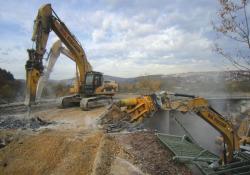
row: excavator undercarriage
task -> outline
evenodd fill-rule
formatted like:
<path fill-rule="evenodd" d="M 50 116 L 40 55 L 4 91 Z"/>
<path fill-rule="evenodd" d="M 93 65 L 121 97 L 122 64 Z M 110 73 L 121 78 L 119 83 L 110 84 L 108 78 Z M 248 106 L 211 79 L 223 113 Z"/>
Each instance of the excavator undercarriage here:
<path fill-rule="evenodd" d="M 80 106 L 81 109 L 85 111 L 92 110 L 90 109 L 95 108 L 105 106 L 111 104 L 113 100 L 112 97 L 113 96 L 102 96 L 86 97 L 83 98 L 78 95 L 73 95 L 69 96 L 65 96 L 58 99 L 58 103 L 60 108 L 64 108 L 76 106 Z"/>

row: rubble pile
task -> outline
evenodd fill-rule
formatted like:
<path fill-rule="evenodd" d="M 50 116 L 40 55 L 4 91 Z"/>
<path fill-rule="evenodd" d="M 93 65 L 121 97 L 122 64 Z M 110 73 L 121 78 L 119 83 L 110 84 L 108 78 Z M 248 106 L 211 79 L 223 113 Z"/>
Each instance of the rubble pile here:
<path fill-rule="evenodd" d="M 86 174 L 99 175 L 114 174 L 118 175 L 131 174 L 145 175 L 146 174 L 158 175 L 163 174 L 174 174 L 187 175 L 191 174 L 190 170 L 183 164 L 176 164 L 171 159 L 172 153 L 161 144 L 156 137 L 153 132 L 138 131 L 138 126 L 134 125 L 129 122 L 130 117 L 119 109 L 117 106 L 111 106 L 109 110 L 105 112 L 103 108 L 90 111 L 82 111 L 78 108 L 45 110 L 32 113 L 33 118 L 27 118 L 26 114 L 9 115 L 0 116 L 0 174 Z M 97 127 L 90 126 L 87 122 L 90 116 L 94 120 L 100 119 L 100 123 L 111 133 L 107 133 Z M 130 129 L 134 132 L 118 132 L 121 131 L 129 131 Z M 53 123 L 57 123 L 55 127 L 51 127 Z"/>
<path fill-rule="evenodd" d="M 110 106 L 107 111 L 102 117 L 101 122 L 101 124 L 114 124 L 121 121 L 125 121 L 129 119 L 128 113 L 127 115 L 126 113 L 121 111 L 119 107 L 114 104 Z"/>
<path fill-rule="evenodd" d="M 145 123 L 139 122 L 135 122 L 131 123 L 130 120 L 131 117 L 126 113 L 122 111 L 119 107 L 114 104 L 108 108 L 107 110 L 102 116 L 99 123 L 102 127 L 102 128 L 106 129 L 107 132 L 114 132 L 129 131 L 127 132 L 140 131 L 142 130 L 145 131 L 149 129 L 145 129 L 144 124 Z"/>
<path fill-rule="evenodd" d="M 17 128 L 25 129 L 29 129 L 27 128 L 33 129 L 37 129 L 43 126 L 46 126 L 52 124 L 52 122 L 48 122 L 38 117 L 27 119 L 23 118 L 19 118 L 15 116 L 8 116 L 0 118 L 0 129 L 19 129 Z"/>
<path fill-rule="evenodd" d="M 120 108 L 113 104 L 113 105 L 109 107 L 105 113 L 103 115 L 100 120 L 100 123 L 104 129 L 106 129 L 107 132 L 119 132 L 126 129 L 132 129 L 133 127 L 131 123 L 129 121 L 129 115 L 124 112 L 121 111 Z"/>
<path fill-rule="evenodd" d="M 183 164 L 175 162 L 172 159 L 173 153 L 169 150 L 161 143 L 153 132 L 134 132 L 132 133 L 120 134 L 118 133 L 114 135 L 115 140 L 121 145 L 122 151 L 117 155 L 121 158 L 126 160 L 132 164 L 137 167 L 145 174 L 150 174 L 154 175 L 167 174 L 192 175 L 191 171 Z"/>

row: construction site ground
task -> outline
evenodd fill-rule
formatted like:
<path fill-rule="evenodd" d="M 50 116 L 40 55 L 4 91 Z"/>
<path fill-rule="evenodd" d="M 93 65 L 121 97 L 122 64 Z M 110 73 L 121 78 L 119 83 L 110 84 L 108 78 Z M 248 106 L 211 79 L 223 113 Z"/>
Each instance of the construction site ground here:
<path fill-rule="evenodd" d="M 107 108 L 100 108 L 89 111 L 82 111 L 77 107 L 65 109 L 61 109 L 51 106 L 50 108 L 37 110 L 30 114 L 24 113 L 18 115 L 10 114 L 0 115 L 0 123 L 4 123 L 5 126 L 0 125 L 0 137 L 1 141 L 0 156 L 0 174 L 21 174 L 25 175 L 32 174 L 83 174 L 104 175 L 108 174 L 119 175 L 133 174 L 131 175 L 150 174 L 182 174 L 184 175 L 192 173 L 185 165 L 171 161 L 172 154 L 157 138 L 153 132 L 145 131 L 106 133 L 98 123 L 99 119 Z M 6 118 L 20 118 L 20 120 L 30 121 L 29 125 L 21 126 L 19 119 L 16 125 L 10 124 Z"/>

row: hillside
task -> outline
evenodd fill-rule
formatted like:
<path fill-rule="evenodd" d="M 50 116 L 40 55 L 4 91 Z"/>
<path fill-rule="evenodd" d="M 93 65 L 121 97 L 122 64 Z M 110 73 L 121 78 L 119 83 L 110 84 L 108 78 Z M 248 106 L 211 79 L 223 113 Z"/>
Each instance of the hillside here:
<path fill-rule="evenodd" d="M 119 86 L 120 92 L 130 92 L 149 93 L 153 91 L 161 90 L 165 90 L 184 93 L 194 94 L 206 96 L 210 96 L 234 94 L 247 95 L 250 93 L 250 72 L 244 71 L 228 71 L 222 72 L 193 72 L 176 74 L 164 75 L 154 75 L 140 76 L 132 78 L 124 78 L 106 75 L 104 75 L 104 80 L 113 80 L 118 82 Z M 73 81 L 73 79 L 66 80 L 61 80 L 60 82 L 69 86 Z"/>
<path fill-rule="evenodd" d="M 194 72 L 177 74 L 165 75 L 154 75 L 142 76 L 131 78 L 124 78 L 106 75 L 104 75 L 104 80 L 115 80 L 119 85 L 119 92 L 149 93 L 160 90 L 166 90 L 176 92 L 200 95 L 205 96 L 217 96 L 233 94 L 240 95 L 250 95 L 250 72 L 234 71 L 228 71 L 226 72 Z M 0 69 L 0 103 L 4 103 L 16 101 L 23 101 L 25 94 L 25 80 L 16 80 L 12 74 L 6 70 Z M 73 77 L 72 79 L 56 80 L 50 80 L 43 93 L 43 97 L 48 98 L 54 98 L 60 96 L 67 95 L 70 87 L 74 82 Z"/>
<path fill-rule="evenodd" d="M 137 77 L 133 79 L 129 79 L 129 81 L 118 82 L 120 85 L 120 89 L 126 91 L 132 90 L 137 91 L 143 88 L 139 85 L 144 83 L 146 88 L 152 84 L 160 84 L 159 90 L 165 90 L 177 92 L 209 96 L 214 95 L 241 94 L 246 94 L 250 93 L 250 72 L 242 71 L 229 71 L 225 72 L 201 72 L 176 74 L 166 75 L 153 75 Z"/>
<path fill-rule="evenodd" d="M 12 74 L 12 73 L 4 69 L 1 69 L 0 67 L 0 104 L 3 103 L 7 103 L 12 102 L 18 100 L 22 100 L 24 97 L 24 92 L 25 82 L 22 80 L 16 80 Z"/>

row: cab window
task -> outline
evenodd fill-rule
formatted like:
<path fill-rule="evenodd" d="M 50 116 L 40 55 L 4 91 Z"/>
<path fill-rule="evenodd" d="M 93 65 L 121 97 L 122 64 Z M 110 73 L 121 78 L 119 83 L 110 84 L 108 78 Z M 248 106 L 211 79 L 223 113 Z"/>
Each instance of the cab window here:
<path fill-rule="evenodd" d="M 86 81 L 86 85 L 92 85 L 93 81 L 93 77 L 95 77 L 91 74 L 89 74 L 88 76 L 87 74 Z"/>
<path fill-rule="evenodd" d="M 101 86 L 101 80 L 102 82 L 101 76 L 95 76 L 94 81 L 94 85 L 97 86 Z"/>

